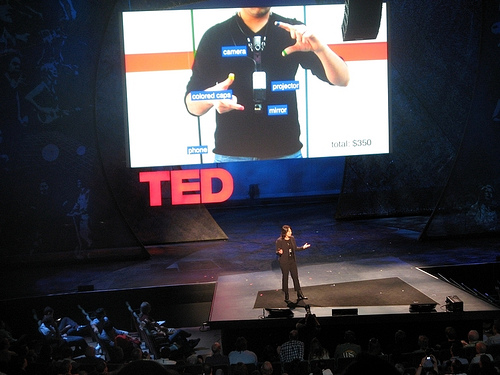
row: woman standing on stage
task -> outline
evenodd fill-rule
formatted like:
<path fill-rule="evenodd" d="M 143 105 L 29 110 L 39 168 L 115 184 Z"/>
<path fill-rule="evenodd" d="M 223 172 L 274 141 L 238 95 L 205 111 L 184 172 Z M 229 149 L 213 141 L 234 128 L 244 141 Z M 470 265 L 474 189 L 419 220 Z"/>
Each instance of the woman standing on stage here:
<path fill-rule="evenodd" d="M 288 279 L 289 281 L 288 275 L 291 275 L 298 300 L 308 299 L 302 293 L 298 276 L 298 272 L 295 255 L 296 251 L 306 250 L 311 245 L 307 243 L 300 247 L 297 247 L 295 239 L 292 234 L 292 230 L 290 226 L 284 225 L 281 230 L 281 236 L 276 241 L 276 253 L 279 258 L 280 267 L 282 272 L 282 289 L 285 294 L 285 301 L 288 305 L 291 301 L 289 300 Z"/>

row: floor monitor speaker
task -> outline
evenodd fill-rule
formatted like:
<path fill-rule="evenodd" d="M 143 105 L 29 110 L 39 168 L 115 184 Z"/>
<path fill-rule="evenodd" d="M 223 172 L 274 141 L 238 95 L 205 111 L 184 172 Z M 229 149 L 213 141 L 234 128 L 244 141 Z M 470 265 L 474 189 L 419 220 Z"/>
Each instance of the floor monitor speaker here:
<path fill-rule="evenodd" d="M 287 308 L 267 308 L 265 309 L 268 313 L 268 314 L 266 318 L 290 318 L 294 316 L 294 315 L 291 309 Z"/>
<path fill-rule="evenodd" d="M 447 296 L 446 299 L 446 310 L 450 312 L 463 312 L 463 302 L 458 296 L 454 295 L 452 296 Z"/>
<path fill-rule="evenodd" d="M 436 311 L 435 308 L 437 304 L 438 303 L 412 303 L 411 305 L 410 303 L 409 311 L 412 312 L 432 312 Z"/>
<path fill-rule="evenodd" d="M 356 308 L 345 308 L 341 309 L 332 309 L 332 316 L 337 316 L 354 315 L 358 315 L 358 309 Z"/>

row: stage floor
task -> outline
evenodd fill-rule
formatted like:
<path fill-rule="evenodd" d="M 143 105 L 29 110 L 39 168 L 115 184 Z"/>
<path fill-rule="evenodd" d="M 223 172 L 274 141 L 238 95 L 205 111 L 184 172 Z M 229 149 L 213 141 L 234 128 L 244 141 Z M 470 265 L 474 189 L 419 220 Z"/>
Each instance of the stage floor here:
<path fill-rule="evenodd" d="M 397 277 L 421 292 L 437 303 L 435 312 L 446 312 L 446 297 L 456 295 L 463 301 L 463 312 L 499 311 L 496 307 L 423 271 L 418 268 L 395 257 L 378 258 L 362 259 L 343 262 L 299 266 L 299 276 L 302 288 L 306 289 L 310 286 L 326 284 L 336 284 L 355 281 L 368 280 Z M 217 322 L 245 320 L 258 320 L 268 316 L 269 312 L 264 309 L 254 307 L 259 291 L 273 289 L 279 290 L 281 286 L 281 272 L 279 268 L 264 272 L 253 272 L 228 275 L 219 277 L 216 287 L 210 315 L 210 322 Z M 299 317 L 305 315 L 305 310 L 301 307 L 308 303 L 311 307 L 311 312 L 319 317 L 332 317 L 332 309 L 341 309 L 356 308 L 358 315 L 410 314 L 409 304 L 383 306 L 379 305 L 367 306 L 354 305 L 350 306 L 314 306 L 314 298 L 300 302 L 300 306 L 296 307 L 294 314 Z M 286 304 L 282 298 L 281 303 L 267 308 L 287 308 Z M 293 286 L 290 290 L 290 296 L 294 298 Z M 371 293 L 381 293 L 377 289 Z"/>

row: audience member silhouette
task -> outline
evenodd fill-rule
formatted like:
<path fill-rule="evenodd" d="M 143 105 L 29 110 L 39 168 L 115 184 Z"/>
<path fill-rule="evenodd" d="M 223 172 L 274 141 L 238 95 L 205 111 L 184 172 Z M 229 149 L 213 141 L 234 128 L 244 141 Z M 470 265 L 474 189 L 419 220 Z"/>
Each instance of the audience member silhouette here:
<path fill-rule="evenodd" d="M 262 350 L 261 354 L 258 361 L 263 362 L 268 361 L 272 363 L 281 361 L 280 360 L 279 355 L 277 350 L 277 346 L 272 344 L 266 344 Z"/>
<path fill-rule="evenodd" d="M 498 375 L 500 372 L 495 366 L 492 360 L 488 356 L 484 355 L 483 354 L 480 358 L 479 365 L 479 374 L 482 375 Z"/>
<path fill-rule="evenodd" d="M 310 364 L 310 372 L 314 374 L 318 373 L 318 375 L 326 375 L 331 373 L 336 368 L 328 361 L 330 358 L 329 351 L 322 345 L 318 338 L 314 337 L 311 341 L 310 347 L 310 351 L 308 357 Z"/>
<path fill-rule="evenodd" d="M 439 373 L 439 366 L 438 359 L 432 354 L 427 354 L 422 357 L 422 358 L 416 370 L 415 375 L 438 375 Z"/>
<path fill-rule="evenodd" d="M 342 358 L 351 358 L 356 357 L 360 352 L 361 354 L 362 349 L 360 345 L 356 343 L 356 337 L 355 333 L 351 330 L 347 330 L 344 334 L 344 343 L 337 345 L 335 349 L 334 356 L 335 359 Z"/>
<path fill-rule="evenodd" d="M 257 365 L 258 361 L 257 355 L 252 351 L 247 348 L 248 343 L 246 338 L 242 336 L 237 338 L 235 345 L 235 349 L 228 354 L 229 361 L 230 365 L 235 365 L 239 363 Z"/>
<path fill-rule="evenodd" d="M 450 374 L 467 375 L 466 371 L 467 367 L 466 365 L 462 363 L 459 359 L 456 359 L 452 360 L 449 366 L 444 372 L 446 374 Z"/>
<path fill-rule="evenodd" d="M 51 372 L 54 361 L 54 355 L 53 357 L 54 352 L 52 347 L 49 343 L 45 342 L 41 344 L 41 345 L 37 355 L 36 362 L 31 366 L 33 369 L 32 373 L 37 373 L 45 375 Z"/>
<path fill-rule="evenodd" d="M 231 375 L 250 375 L 248 369 L 247 364 L 241 362 L 237 362 L 239 363 L 234 364 L 231 369 Z"/>
<path fill-rule="evenodd" d="M 69 359 L 65 359 L 57 363 L 57 374 L 60 375 L 71 375 L 72 373 L 73 366 L 71 361 Z"/>
<path fill-rule="evenodd" d="M 55 318 L 55 312 L 53 308 L 49 306 L 46 306 L 43 312 L 43 316 L 42 321 L 48 318 L 52 318 L 56 323 L 59 334 L 63 335 L 65 334 L 75 336 L 83 336 L 89 334 L 88 326 L 84 325 L 80 325 L 71 318 L 69 317 Z"/>
<path fill-rule="evenodd" d="M 0 373 L 4 373 L 7 374 L 12 357 L 18 355 L 14 351 L 10 350 L 10 343 L 8 339 L 7 338 L 3 338 L 0 342 Z"/>
<path fill-rule="evenodd" d="M 108 375 L 109 373 L 108 364 L 105 362 L 101 363 L 98 363 L 96 366 L 96 371 L 91 373 L 91 374 L 88 375 Z"/>
<path fill-rule="evenodd" d="M 39 327 L 39 330 L 46 339 L 50 343 L 58 348 L 60 348 L 66 345 L 71 346 L 75 346 L 76 350 L 76 354 L 84 354 L 85 349 L 88 345 L 85 339 L 81 336 L 74 335 L 70 335 L 68 332 L 75 334 L 77 331 L 71 328 L 67 329 L 66 330 L 67 324 L 64 328 L 65 333 L 61 333 L 59 330 L 58 324 L 56 323 L 52 314 L 45 314 L 43 318 Z"/>
<path fill-rule="evenodd" d="M 307 305 L 303 308 L 305 308 L 306 313 L 303 319 L 301 319 L 297 322 L 296 327 L 299 333 L 299 340 L 305 343 L 304 352 L 306 358 L 309 354 L 309 346 L 313 338 L 318 336 L 321 331 L 321 327 L 316 315 L 312 313 L 309 305 Z"/>
<path fill-rule="evenodd" d="M 134 347 L 131 352 L 130 355 L 129 361 L 140 360 L 145 359 L 144 356 L 144 354 L 140 347 Z"/>
<path fill-rule="evenodd" d="M 288 341 L 282 344 L 279 349 L 280 359 L 286 370 L 286 365 L 290 363 L 295 360 L 303 361 L 304 357 L 304 343 L 297 338 L 299 334 L 297 330 L 290 331 Z"/>
<path fill-rule="evenodd" d="M 4 338 L 8 339 L 9 343 L 12 344 L 16 342 L 18 340 L 17 339 L 13 337 L 10 331 L 7 327 L 7 325 L 4 320 L 0 320 L 0 340 L 4 339 Z"/>
<path fill-rule="evenodd" d="M 393 346 L 390 352 L 391 361 L 394 363 L 401 363 L 403 360 L 403 354 L 411 351 L 408 342 L 407 336 L 405 331 L 400 329 L 395 332 L 394 337 L 394 341 Z"/>
<path fill-rule="evenodd" d="M 439 343 L 438 347 L 441 351 L 443 353 L 449 352 L 449 351 L 451 347 L 457 340 L 457 333 L 454 327 L 449 326 L 445 328 L 445 334 L 446 340 Z"/>
<path fill-rule="evenodd" d="M 220 343 L 218 342 L 214 342 L 211 347 L 211 355 L 210 355 L 205 358 L 205 362 L 213 367 L 216 366 L 220 366 L 229 365 L 229 360 L 228 356 L 224 355 L 222 352 L 222 347 Z"/>
<path fill-rule="evenodd" d="M 383 351 L 382 350 L 381 344 L 378 338 L 374 337 L 371 337 L 368 342 L 367 353 L 373 355 L 379 356 L 384 355 Z"/>
<path fill-rule="evenodd" d="M 429 338 L 425 335 L 419 335 L 417 342 L 417 348 L 418 349 L 414 350 L 414 353 L 421 353 L 422 355 L 426 353 L 429 349 L 430 347 L 429 342 Z"/>
<path fill-rule="evenodd" d="M 487 353 L 487 347 L 485 343 L 481 341 L 480 341 L 475 344 L 476 355 L 470 360 L 470 364 L 479 363 L 480 359 L 482 355 L 485 355 L 489 357 L 491 361 L 493 361 L 493 357 L 491 354 Z"/>
<path fill-rule="evenodd" d="M 470 346 L 468 347 L 473 347 L 475 348 L 476 343 L 480 341 L 480 339 L 479 332 L 476 330 L 470 330 L 468 333 L 467 341 L 463 340 L 461 341 L 464 347 L 464 348 Z"/>
<path fill-rule="evenodd" d="M 329 353 L 327 349 L 323 347 L 321 343 L 317 337 L 314 337 L 311 341 L 310 346 L 310 350 L 308 358 L 310 360 L 320 360 L 329 359 L 330 357 Z"/>
<path fill-rule="evenodd" d="M 121 363 L 125 361 L 125 354 L 123 349 L 119 344 L 118 346 L 115 340 L 117 335 L 117 330 L 113 326 L 112 321 L 106 320 L 99 334 L 98 333 L 99 342 L 104 348 L 109 360 L 114 363 Z"/>
<path fill-rule="evenodd" d="M 407 363 L 397 363 L 383 355 L 382 344 L 388 345 L 387 336 L 371 338 L 363 349 L 357 344 L 354 331 L 345 331 L 344 341 L 335 347 L 335 353 L 342 358 L 351 357 L 349 361 L 343 364 L 342 374 L 389 374 L 398 372 L 403 375 L 465 374 L 470 375 L 499 375 L 497 359 L 488 352 L 489 348 L 484 341 L 477 341 L 480 335 L 475 329 L 468 332 L 467 341 L 459 340 L 453 328 L 448 327 L 445 331 L 447 341 L 436 347 L 441 348 L 449 345 L 449 355 L 441 365 L 438 356 L 430 355 L 431 359 L 427 359 L 432 350 L 427 335 L 418 335 L 418 349 L 404 353 L 412 355 L 420 353 L 422 359 L 411 366 Z M 211 348 L 212 353 L 204 359 L 201 355 L 193 355 L 179 364 L 200 363 L 204 369 L 198 375 L 221 375 L 217 366 L 232 364 L 226 375 L 283 375 L 276 367 L 275 359 L 279 359 L 287 375 L 305 375 L 304 363 L 308 363 L 309 375 L 329 375 L 328 361 L 330 356 L 327 348 L 334 347 L 334 342 L 330 341 L 324 347 L 318 336 L 313 338 L 309 344 L 310 352 L 304 361 L 304 343 L 300 340 L 298 331 L 294 330 L 289 333 L 289 340 L 283 343 L 277 350 L 275 346 L 262 342 L 263 346 L 257 348 L 262 355 L 258 360 L 255 352 L 248 350 L 246 337 L 240 337 L 236 340 L 235 349 L 226 357 L 222 352 L 220 342 L 214 342 Z M 54 347 L 45 342 L 38 344 L 35 351 L 26 345 L 17 345 L 15 350 L 11 350 L 8 336 L 0 338 L 0 372 L 9 375 L 66 375 L 79 373 L 81 375 L 107 375 L 108 361 L 97 356 L 94 347 L 88 345 L 85 350 L 85 356 L 75 359 L 69 344 L 58 349 L 54 357 Z M 121 358 L 111 357 L 111 362 L 122 362 L 123 366 L 119 373 L 131 362 L 151 362 L 138 346 L 130 345 L 129 355 L 124 355 L 124 348 L 117 341 L 118 331 L 103 313 L 99 321 L 93 322 L 95 328 L 102 326 L 100 337 L 101 342 L 107 342 L 111 348 L 115 346 L 122 350 Z M 463 351 L 467 347 L 476 349 L 475 357 L 467 357 Z M 53 312 L 45 315 L 42 325 L 48 324 L 53 317 Z M 399 331 L 395 336 L 395 342 L 406 337 L 403 331 Z M 53 321 L 51 327 L 56 333 L 60 327 Z M 494 328 L 491 338 L 499 332 Z M 440 334 L 433 331 L 433 339 Z M 184 371 L 184 367 L 174 367 Z M 342 375 L 339 370 L 335 374 Z M 255 367 L 259 362 L 261 367 Z"/>
<path fill-rule="evenodd" d="M 153 337 L 155 344 L 159 347 L 172 344 L 174 343 L 183 348 L 186 353 L 189 352 L 197 346 L 200 340 L 199 338 L 191 340 L 187 339 L 192 335 L 185 330 L 169 328 L 155 320 L 151 315 L 151 310 L 152 308 L 150 303 L 145 301 L 141 303 L 139 316 L 139 320 L 144 323 L 146 327 Z"/>
<path fill-rule="evenodd" d="M 299 340 L 299 333 L 296 329 L 289 332 L 289 339 L 279 347 L 279 351 L 280 359 L 282 366 L 284 372 L 288 374 L 294 374 L 298 372 L 300 373 L 300 363 L 304 358 L 304 343 Z"/>
<path fill-rule="evenodd" d="M 450 348 L 450 356 L 451 356 L 448 361 L 451 362 L 458 361 L 465 366 L 468 366 L 469 362 L 465 357 L 463 346 L 458 340 L 454 342 Z"/>
<path fill-rule="evenodd" d="M 95 333 L 95 334 L 99 335 L 103 330 L 106 323 L 109 319 L 107 315 L 106 311 L 104 308 L 100 307 L 95 312 L 95 317 L 91 322 L 91 327 Z M 122 334 L 127 335 L 130 333 L 129 332 L 125 330 L 117 329 L 115 326 L 115 333 L 118 334 Z"/>
<path fill-rule="evenodd" d="M 103 328 L 98 337 L 100 342 L 105 345 L 110 357 L 114 357 L 114 361 L 119 362 L 126 361 L 130 361 L 132 351 L 140 345 L 140 340 L 134 338 L 127 333 L 123 333 L 123 331 L 116 329 L 110 320 L 106 320 L 104 324 Z"/>
<path fill-rule="evenodd" d="M 76 359 L 79 365 L 77 369 L 85 371 L 89 373 L 96 370 L 97 365 L 106 361 L 98 356 L 97 358 L 95 347 L 89 345 L 85 351 L 85 355 Z"/>
<path fill-rule="evenodd" d="M 272 363 L 269 361 L 264 361 L 261 366 L 260 369 L 260 374 L 263 375 L 272 375 L 274 370 L 273 367 Z"/>
<path fill-rule="evenodd" d="M 493 322 L 492 329 L 492 335 L 488 338 L 486 342 L 485 342 L 487 346 L 496 345 L 500 345 L 500 320 L 497 320 Z"/>
<path fill-rule="evenodd" d="M 476 344 L 481 341 L 480 340 L 480 336 L 478 331 L 476 330 L 470 330 L 467 336 L 467 340 L 461 340 L 464 350 L 464 355 L 469 361 L 470 362 L 472 358 L 476 355 Z"/>

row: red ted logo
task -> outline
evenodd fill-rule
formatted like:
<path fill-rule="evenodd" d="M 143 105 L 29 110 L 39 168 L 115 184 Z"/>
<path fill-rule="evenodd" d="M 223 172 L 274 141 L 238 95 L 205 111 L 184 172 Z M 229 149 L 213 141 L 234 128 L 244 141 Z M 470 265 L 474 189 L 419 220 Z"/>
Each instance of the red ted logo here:
<path fill-rule="evenodd" d="M 168 171 L 162 171 L 140 172 L 139 177 L 140 182 L 149 182 L 150 206 L 162 206 L 162 182 L 170 180 L 172 205 L 210 203 L 216 203 L 223 202 L 230 198 L 233 192 L 234 186 L 233 178 L 227 170 L 218 168 L 212 169 L 195 169 Z M 213 192 L 212 183 L 214 179 L 220 180 L 222 187 L 219 191 Z"/>

